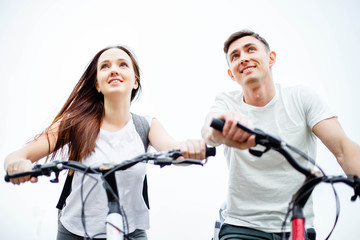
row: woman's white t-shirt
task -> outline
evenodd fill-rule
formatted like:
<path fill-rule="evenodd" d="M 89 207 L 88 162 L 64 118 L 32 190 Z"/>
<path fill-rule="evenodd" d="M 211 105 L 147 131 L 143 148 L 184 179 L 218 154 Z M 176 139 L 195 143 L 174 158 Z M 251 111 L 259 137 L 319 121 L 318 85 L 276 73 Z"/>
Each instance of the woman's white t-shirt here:
<path fill-rule="evenodd" d="M 77 235 L 84 236 L 85 230 L 82 221 L 82 208 L 84 207 L 86 233 L 90 236 L 106 237 L 105 219 L 108 213 L 108 203 L 106 193 L 100 175 L 96 174 L 86 175 L 83 179 L 83 174 L 75 171 L 72 183 L 72 189 L 70 194 L 66 200 L 66 204 L 63 209 L 60 220 L 64 227 L 69 231 Z M 135 128 L 132 117 L 127 124 L 120 130 L 116 132 L 111 132 L 101 129 L 96 142 L 95 151 L 81 163 L 89 166 L 96 167 L 103 163 L 120 163 L 135 157 L 145 152 L 143 143 Z M 142 195 L 143 183 L 146 172 L 146 163 L 139 163 L 124 171 L 116 171 L 116 178 L 120 204 L 124 209 L 130 233 L 138 229 L 149 230 L 149 212 Z M 147 121 L 151 124 L 151 117 L 146 117 Z M 81 199 L 81 190 L 83 193 L 83 199 Z"/>

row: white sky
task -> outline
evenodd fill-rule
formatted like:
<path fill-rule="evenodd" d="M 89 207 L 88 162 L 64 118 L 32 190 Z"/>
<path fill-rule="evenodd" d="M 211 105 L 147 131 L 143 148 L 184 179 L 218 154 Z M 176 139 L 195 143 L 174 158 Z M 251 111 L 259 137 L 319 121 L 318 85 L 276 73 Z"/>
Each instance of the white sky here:
<path fill-rule="evenodd" d="M 213 1 L 145 1 L 114 1 L 106 0 L 98 1 L 84 0 L 80 1 L 17 0 L 0 2 L 0 67 L 1 79 L 0 110 L 1 114 L 0 135 L 0 159 L 20 147 L 49 124 L 68 96 L 93 56 L 104 47 L 115 44 L 124 44 L 131 47 L 138 57 L 142 72 L 143 95 L 133 106 L 132 112 L 155 115 L 176 139 L 198 138 L 204 118 L 216 94 L 221 91 L 231 90 L 239 87 L 227 75 L 227 65 L 222 51 L 223 43 L 231 33 L 246 28 L 252 29 L 266 38 L 277 55 L 277 62 L 273 70 L 275 81 L 290 84 L 305 84 L 313 87 L 324 97 L 337 115 L 346 133 L 356 142 L 360 144 L 359 112 L 358 108 L 360 84 L 359 74 L 360 38 L 360 3 L 354 0 L 252 1 L 233 0 Z M 148 232 L 149 239 L 165 240 L 202 239 L 212 239 L 214 221 L 218 218 L 218 210 L 226 195 L 227 170 L 221 147 L 216 158 L 211 158 L 205 167 L 170 167 L 159 169 L 153 165 L 148 167 L 151 211 L 151 228 Z M 24 184 L 17 187 L 0 180 L 0 239 L 55 239 L 57 219 L 55 206 L 63 184 L 51 184 L 48 178 L 41 177 L 38 184 Z M 360 215 L 360 204 L 349 202 L 353 192 L 344 186 L 337 186 L 341 204 L 341 210 L 339 222 L 331 239 L 357 239 L 360 233 L 356 216 Z M 335 208 L 333 193 L 329 186 L 324 185 L 315 190 L 316 222 L 319 239 L 324 239 L 334 223 Z M 328 174 L 342 174 L 333 156 L 319 143 L 318 161 Z M 0 173 L 4 177 L 4 170 L 1 166 Z"/>

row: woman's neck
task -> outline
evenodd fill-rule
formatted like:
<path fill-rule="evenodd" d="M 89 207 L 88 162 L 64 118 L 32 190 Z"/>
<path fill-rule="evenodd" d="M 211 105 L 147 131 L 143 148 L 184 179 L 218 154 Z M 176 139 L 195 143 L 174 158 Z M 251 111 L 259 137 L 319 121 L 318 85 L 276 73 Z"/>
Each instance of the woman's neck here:
<path fill-rule="evenodd" d="M 110 131 L 116 131 L 122 129 L 127 123 L 130 119 L 131 118 L 130 111 L 130 102 L 128 101 L 120 101 L 112 102 L 104 100 L 104 112 L 105 112 L 101 126 L 101 128 Z"/>

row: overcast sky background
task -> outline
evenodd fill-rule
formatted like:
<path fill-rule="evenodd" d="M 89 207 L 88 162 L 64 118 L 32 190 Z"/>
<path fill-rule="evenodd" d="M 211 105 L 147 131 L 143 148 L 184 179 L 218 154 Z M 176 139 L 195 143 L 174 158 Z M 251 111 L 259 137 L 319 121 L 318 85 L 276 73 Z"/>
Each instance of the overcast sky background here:
<path fill-rule="evenodd" d="M 266 38 L 277 55 L 277 61 L 273 69 L 275 81 L 288 84 L 303 84 L 313 87 L 324 97 L 337 115 L 346 133 L 356 142 L 360 143 L 359 109 L 360 95 L 359 63 L 360 49 L 360 3 L 355 0 L 251 1 L 234 0 L 212 1 L 145 1 L 138 0 L 128 1 L 91 0 L 63 1 L 33 0 L 0 1 L 0 69 L 1 83 L 0 106 L 0 159 L 19 148 L 48 125 L 60 109 L 93 56 L 101 49 L 109 45 L 122 44 L 129 46 L 137 55 L 142 73 L 143 94 L 141 98 L 133 104 L 132 112 L 156 116 L 175 139 L 199 138 L 204 118 L 217 93 L 240 87 L 228 78 L 226 61 L 222 51 L 223 43 L 231 33 L 245 28 L 254 30 Z M 210 159 L 206 166 L 168 167 L 161 169 L 155 166 L 148 166 L 151 213 L 151 228 L 148 232 L 149 239 L 158 240 L 211 239 L 215 221 L 218 217 L 218 209 L 226 197 L 227 171 L 221 148 L 218 148 L 218 156 Z M 57 224 L 57 211 L 55 207 L 63 184 L 51 184 L 49 178 L 41 177 L 38 184 L 27 183 L 17 187 L 0 180 L 0 239 L 55 239 Z M 357 239 L 360 234 L 358 219 L 360 212 L 360 202 L 351 203 L 352 190 L 342 185 L 336 187 L 340 196 L 341 206 L 340 219 L 331 239 Z M 331 187 L 322 184 L 315 192 L 316 225 L 319 239 L 324 239 L 335 221 L 335 202 Z M 334 158 L 323 145 L 319 143 L 318 162 L 328 174 L 342 174 Z M 1 166 L 0 175 L 4 176 L 4 170 Z"/>

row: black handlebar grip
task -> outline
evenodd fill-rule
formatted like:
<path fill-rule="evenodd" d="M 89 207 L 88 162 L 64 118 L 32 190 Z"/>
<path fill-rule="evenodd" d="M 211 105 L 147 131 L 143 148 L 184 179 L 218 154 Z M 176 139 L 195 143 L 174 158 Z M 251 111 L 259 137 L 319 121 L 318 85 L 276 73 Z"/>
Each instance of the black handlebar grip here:
<path fill-rule="evenodd" d="M 210 126 L 219 131 L 222 132 L 225 122 L 225 121 L 220 119 L 214 118 L 213 118 L 211 122 Z"/>
<path fill-rule="evenodd" d="M 10 179 L 8 175 L 4 175 L 6 176 L 4 178 L 5 182 L 10 182 Z"/>
<path fill-rule="evenodd" d="M 29 175 L 34 176 L 39 176 L 35 174 L 37 173 L 34 173 L 34 171 L 29 171 L 27 172 L 19 172 L 11 174 L 6 174 L 4 178 L 5 182 L 10 182 L 10 179 L 15 178 L 27 176 Z"/>
<path fill-rule="evenodd" d="M 217 155 L 216 154 L 216 148 L 214 147 L 206 147 L 206 157 L 213 156 Z"/>

